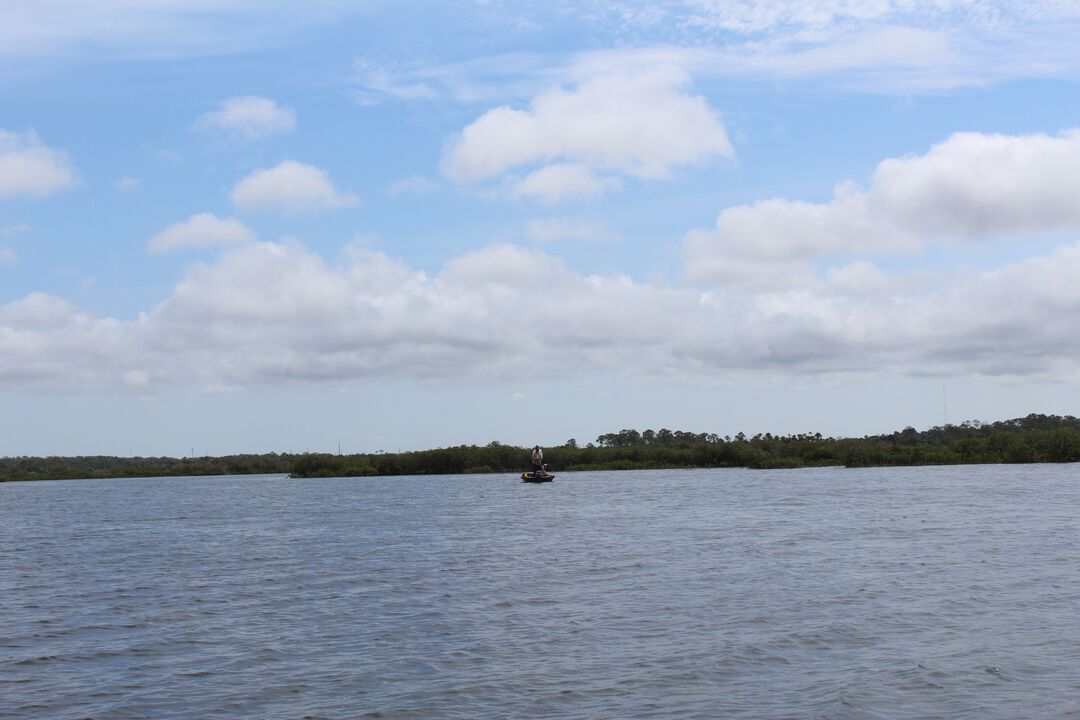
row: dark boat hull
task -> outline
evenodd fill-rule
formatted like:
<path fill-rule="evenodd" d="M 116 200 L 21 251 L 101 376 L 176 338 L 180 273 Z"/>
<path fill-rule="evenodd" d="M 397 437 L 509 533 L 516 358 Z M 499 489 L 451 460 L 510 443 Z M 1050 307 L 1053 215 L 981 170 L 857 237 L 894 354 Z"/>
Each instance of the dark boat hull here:
<path fill-rule="evenodd" d="M 551 482 L 555 476 L 546 473 L 540 474 L 536 474 L 529 472 L 524 472 L 521 476 L 522 482 L 538 483 L 547 482 Z"/>

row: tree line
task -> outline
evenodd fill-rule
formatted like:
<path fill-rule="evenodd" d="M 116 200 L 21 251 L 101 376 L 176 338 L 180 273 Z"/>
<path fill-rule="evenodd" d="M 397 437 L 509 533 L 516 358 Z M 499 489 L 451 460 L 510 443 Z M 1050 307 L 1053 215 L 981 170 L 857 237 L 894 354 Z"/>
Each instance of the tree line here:
<path fill-rule="evenodd" d="M 583 447 L 574 439 L 544 450 L 547 467 L 553 471 L 734 467 L 765 469 L 834 466 L 854 467 L 947 464 L 1080 462 L 1080 420 L 1072 416 L 1034 415 L 990 423 L 972 421 L 918 431 L 910 427 L 890 434 L 852 438 L 825 437 L 818 433 L 775 435 L 770 433 L 728 436 L 680 431 L 627 429 L 601 435 Z M 469 445 L 409 452 L 335 455 L 328 453 L 280 454 L 254 454 L 196 458 L 45 457 L 0 457 L 0 481 L 17 480 L 289 473 L 294 477 L 338 477 L 521 472 L 529 466 L 530 449 L 493 442 L 483 446 Z"/>

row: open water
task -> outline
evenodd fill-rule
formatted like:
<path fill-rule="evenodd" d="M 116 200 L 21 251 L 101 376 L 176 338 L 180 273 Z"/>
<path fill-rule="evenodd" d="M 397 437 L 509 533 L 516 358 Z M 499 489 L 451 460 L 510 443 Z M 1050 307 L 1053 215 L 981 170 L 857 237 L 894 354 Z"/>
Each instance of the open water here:
<path fill-rule="evenodd" d="M 522 484 L 513 476 L 292 480 L 278 476 L 86 481 L 0 484 L 0 716 L 7 718 L 719 718 L 1080 718 L 1080 465 L 785 471 L 712 470 L 561 474 L 549 485 Z"/>

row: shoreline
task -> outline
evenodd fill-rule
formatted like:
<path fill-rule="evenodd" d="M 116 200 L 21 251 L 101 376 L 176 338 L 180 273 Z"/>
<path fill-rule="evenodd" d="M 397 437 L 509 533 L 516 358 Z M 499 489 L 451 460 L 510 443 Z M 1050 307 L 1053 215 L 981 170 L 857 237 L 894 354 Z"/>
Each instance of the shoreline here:
<path fill-rule="evenodd" d="M 827 467 L 895 467 L 949 465 L 1022 464 L 1080 462 L 1080 420 L 1072 416 L 1033 415 L 989 424 L 975 421 L 917 431 L 909 427 L 891 434 L 858 438 L 830 438 L 817 433 L 780 436 L 769 434 L 725 436 L 682 432 L 625 430 L 600 436 L 596 442 L 580 447 L 575 440 L 545 449 L 545 461 L 552 472 L 733 468 L 764 470 Z M 0 457 L 0 482 L 15 481 L 141 477 L 207 477 L 229 475 L 284 474 L 297 478 L 519 473 L 528 466 L 530 449 L 493 442 L 483 446 L 471 445 L 394 453 L 362 453 L 347 455 L 326 453 L 244 454 L 200 458 L 88 456 Z"/>
<path fill-rule="evenodd" d="M 352 479 L 360 480 L 377 479 L 494 475 L 520 476 L 521 470 L 494 470 L 481 472 L 440 472 L 385 475 L 298 475 L 288 472 L 215 473 L 197 474 L 105 475 L 70 477 L 0 478 L 0 485 L 11 483 L 97 480 L 192 479 L 261 476 L 299 480 Z M 981 466 L 1030 465 L 1055 465 L 1080 463 L 1080 460 L 1048 460 L 1027 462 L 973 462 L 865 465 L 849 466 L 833 464 L 793 466 L 785 467 L 756 467 L 727 465 L 719 466 L 685 466 L 681 465 L 634 467 L 601 467 L 597 466 L 548 469 L 553 473 L 609 473 L 642 472 L 661 470 L 691 471 L 712 470 L 746 470 L 766 472 L 776 470 L 825 470 L 829 469 L 858 470 L 893 468 Z"/>

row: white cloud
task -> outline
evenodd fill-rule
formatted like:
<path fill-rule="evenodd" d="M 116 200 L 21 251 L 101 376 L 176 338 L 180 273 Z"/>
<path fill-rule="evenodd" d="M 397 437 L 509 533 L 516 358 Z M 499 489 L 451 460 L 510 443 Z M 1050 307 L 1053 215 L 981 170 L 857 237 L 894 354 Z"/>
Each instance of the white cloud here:
<path fill-rule="evenodd" d="M 860 260 L 842 266 L 830 267 L 826 274 L 828 283 L 830 287 L 842 293 L 852 295 L 865 295 L 883 293 L 888 293 L 898 285 L 895 280 L 873 263 L 864 260 Z"/>
<path fill-rule="evenodd" d="M 844 89 L 881 94 L 921 92 L 959 86 L 987 84 L 1000 78 L 961 54 L 952 36 L 938 28 L 878 27 L 871 26 L 840 34 L 815 37 L 783 34 L 765 41 L 740 39 L 720 44 L 667 45 L 595 50 L 576 55 L 563 71 L 574 77 L 585 77 L 617 68 L 628 74 L 647 72 L 658 65 L 680 68 L 698 80 L 719 80 L 727 82 L 790 81 L 820 80 Z"/>
<path fill-rule="evenodd" d="M 131 325 L 111 318 L 96 318 L 61 299 L 41 293 L 33 293 L 25 297 L 0 306 L 0 384 L 14 387 L 51 386 L 105 386 L 127 370 L 125 356 L 130 353 Z"/>
<path fill-rule="evenodd" d="M 820 0 L 810 3 L 799 0 L 737 0 L 733 2 L 719 2 L 715 0 L 678 0 L 666 5 L 673 9 L 678 8 L 682 19 L 699 26 L 745 35 L 754 35 L 785 31 L 812 38 L 824 33 L 837 32 L 874 23 L 931 24 L 947 25 L 964 24 L 982 30 L 1005 30 L 1019 24 L 1056 23 L 1080 19 L 1080 6 L 1073 2 L 1050 2 L 1033 4 L 1022 0 L 891 0 L 874 0 L 870 2 L 851 2 L 847 0 Z"/>
<path fill-rule="evenodd" d="M 445 34 L 457 37 L 459 26 L 488 35 L 519 33 L 522 27 L 571 28 L 595 47 L 716 49 L 710 75 L 745 78 L 748 72 L 789 76 L 801 67 L 827 73 L 853 71 L 858 88 L 872 92 L 893 92 L 998 82 L 1019 77 L 1073 74 L 1080 68 L 1074 42 L 1080 19 L 1080 9 L 1073 0 L 1034 2 L 1022 0 L 887 0 L 806 2 L 802 0 L 672 0 L 648 3 L 597 0 L 573 3 L 477 3 L 447 6 L 443 16 L 433 21 Z M 151 3 L 129 0 L 43 0 L 33 3 L 0 3 L 0 57 L 100 56 L 112 59 L 169 58 L 251 51 L 285 42 L 290 36 L 361 13 L 371 15 L 371 5 L 340 0 L 312 0 L 301 8 L 284 0 L 164 0 Z M 565 54 L 517 53 L 414 67 L 368 58 L 356 62 L 356 98 L 365 104 L 393 98 L 411 101 L 452 96 L 467 102 L 525 96 L 553 80 L 552 67 L 568 64 Z M 393 22 L 397 5 L 388 4 L 385 11 Z M 903 39 L 906 31 L 925 34 Z"/>
<path fill-rule="evenodd" d="M 498 15 L 506 25 L 587 28 L 591 47 L 602 49 L 579 52 L 521 52 L 442 63 L 382 64 L 368 60 L 357 63 L 354 81 L 358 101 L 367 104 L 389 100 L 454 100 L 470 104 L 527 100 L 548 86 L 577 82 L 602 73 L 647 70 L 661 65 L 681 67 L 698 81 L 751 82 L 815 82 L 846 91 L 907 96 L 955 88 L 998 84 L 1021 78 L 1076 77 L 1080 72 L 1080 57 L 1075 50 L 1075 37 L 1080 28 L 1080 5 L 1073 1 L 1035 3 L 1023 0 L 895 0 L 806 2 L 802 0 L 672 0 L 642 4 L 613 0 L 557 4 L 505 3 L 485 8 L 485 16 Z"/>
<path fill-rule="evenodd" d="M 293 161 L 286 161 L 270 169 L 256 170 L 238 182 L 231 194 L 232 203 L 239 209 L 245 211 L 272 211 L 288 213 L 304 212 L 356 205 L 359 201 L 355 195 L 338 193 L 326 172 L 313 166 Z"/>
<path fill-rule="evenodd" d="M 218 109 L 204 114 L 197 119 L 195 127 L 199 129 L 215 129 L 234 134 L 247 140 L 256 140 L 291 131 L 296 128 L 295 113 L 291 108 L 281 106 L 272 100 L 257 96 L 241 96 L 227 99 L 222 102 Z"/>
<path fill-rule="evenodd" d="M 1080 66 L 1073 39 L 1080 26 L 1080 5 L 1072 1 L 1035 3 L 1017 0 L 876 0 L 872 2 L 777 0 L 718 2 L 711 0 L 677 0 L 664 4 L 666 14 L 649 22 L 647 32 L 670 38 L 660 45 L 704 48 L 694 73 L 742 78 L 754 75 L 785 78 L 821 77 L 846 88 L 875 93 L 910 93 L 1003 82 L 1022 77 L 1076 76 Z M 646 31 L 635 17 L 636 33 Z M 682 35 L 670 34 L 673 28 L 683 28 Z"/>
<path fill-rule="evenodd" d="M 506 97 L 529 98 L 545 87 L 568 79 L 564 59 L 540 53 L 520 51 L 438 64 L 409 63 L 381 64 L 365 58 L 354 63 L 353 96 L 360 105 L 375 105 L 388 100 L 409 101 L 450 99 L 466 103 L 487 103 L 505 101 Z"/>
<path fill-rule="evenodd" d="M 1080 226 L 1080 205 L 1077 201 L 1076 188 L 1080 186 L 1080 130 L 1072 129 L 1055 136 L 1040 134 L 1017 136 L 975 133 L 957 133 L 922 156 L 885 160 L 877 166 L 868 195 L 870 205 L 891 217 L 895 224 L 927 232 L 973 237 L 988 234 L 1002 234 Z"/>
<path fill-rule="evenodd" d="M 717 156 L 730 157 L 734 152 L 722 123 L 703 97 L 686 94 L 687 75 L 670 68 L 632 74 L 607 74 L 590 77 L 572 90 L 552 89 L 534 99 L 529 110 L 517 110 L 504 106 L 488 111 L 466 127 L 447 149 L 443 165 L 445 175 L 458 182 L 483 182 L 520 167 L 541 165 L 518 192 L 550 199 L 566 195 L 551 191 L 553 177 L 571 178 L 574 188 L 595 194 L 605 182 L 595 174 L 615 172 L 641 178 L 667 178 L 676 167 L 700 163 Z"/>
<path fill-rule="evenodd" d="M 622 183 L 618 178 L 600 176 L 587 165 L 572 163 L 552 163 L 532 172 L 514 185 L 513 194 L 517 197 L 531 199 L 550 204 L 573 198 L 590 199 L 620 188 Z"/>
<path fill-rule="evenodd" d="M 356 88 L 352 96 L 362 105 L 375 105 L 384 98 L 389 97 L 401 100 L 434 99 L 440 95 L 423 77 L 404 79 L 400 70 L 379 65 L 369 60 L 361 59 L 354 64 L 355 77 L 354 84 Z"/>
<path fill-rule="evenodd" d="M 147 248 L 151 253 L 162 254 L 188 249 L 201 249 L 232 246 L 255 241 L 255 233 L 237 219 L 221 219 L 209 213 L 200 213 L 192 216 L 185 221 L 171 225 L 155 235 L 148 241 Z"/>
<path fill-rule="evenodd" d="M 22 134 L 10 132 L 0 129 L 0 200 L 17 197 L 43 198 L 75 185 L 77 181 L 75 171 L 66 155 L 62 152 L 43 145 L 32 130 Z"/>
<path fill-rule="evenodd" d="M 551 255 L 515 246 L 492 246 L 452 260 L 437 274 L 422 273 L 386 256 L 355 246 L 335 265 L 295 242 L 246 244 L 207 263 L 192 266 L 167 300 L 131 321 L 95 317 L 58 298 L 37 294 L 0 306 L 0 387 L 108 386 L 141 392 L 165 383 L 227 388 L 286 382 L 339 382 L 362 378 L 552 378 L 566 372 L 608 371 L 709 382 L 735 375 L 885 372 L 916 374 L 954 372 L 1080 381 L 1080 245 L 1064 246 L 1052 254 L 1002 266 L 993 272 L 953 274 L 941 289 L 917 288 L 867 264 L 848 265 L 829 273 L 829 283 L 783 292 L 733 288 L 707 291 L 639 283 L 622 276 L 580 276 Z M 542 278 L 543 302 L 537 302 L 535 278 Z"/>
<path fill-rule="evenodd" d="M 920 74 L 930 73 L 936 76 L 932 82 L 943 84 L 970 84 L 959 79 L 949 79 L 950 73 L 941 71 L 957 66 L 959 62 L 948 35 L 940 31 L 901 27 L 891 27 L 866 31 L 852 37 L 845 37 L 828 44 L 751 53 L 735 63 L 744 67 L 747 72 L 793 78 L 801 78 L 853 71 L 852 81 L 862 78 L 890 75 L 904 79 L 904 86 L 910 86 Z"/>
<path fill-rule="evenodd" d="M 1080 229 L 1080 203 L 1076 203 L 1075 188 L 1080 186 L 1080 131 L 1070 130 L 1054 136 L 1039 134 L 1020 136 L 959 132 L 919 156 L 888 159 L 878 164 L 867 190 L 849 184 L 839 185 L 831 202 L 818 204 L 776 198 L 722 210 L 712 231 L 691 231 L 684 242 L 687 275 L 696 280 L 781 287 L 811 281 L 815 259 L 916 251 L 929 244 L 1007 236 L 1036 236 L 1060 229 Z"/>
<path fill-rule="evenodd" d="M 11 247 L 0 246 L 0 265 L 4 265 L 13 264 L 17 258 L 15 252 Z"/>

